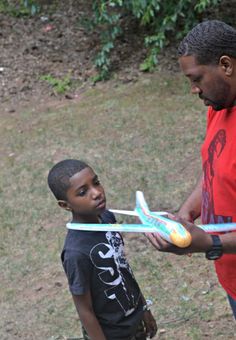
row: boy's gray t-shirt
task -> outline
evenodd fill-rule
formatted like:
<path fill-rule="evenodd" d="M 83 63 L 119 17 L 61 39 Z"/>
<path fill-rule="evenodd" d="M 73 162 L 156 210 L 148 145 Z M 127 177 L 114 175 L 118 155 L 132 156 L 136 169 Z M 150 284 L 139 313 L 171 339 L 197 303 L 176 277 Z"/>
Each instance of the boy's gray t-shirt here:
<path fill-rule="evenodd" d="M 125 340 L 131 338 L 135 333 L 137 326 L 142 318 L 143 314 L 143 305 L 141 297 L 141 292 L 130 267 L 125 257 L 123 248 L 124 244 L 122 237 L 119 232 L 93 232 L 87 231 L 69 230 L 66 237 L 64 247 L 61 256 L 63 266 L 68 279 L 69 289 L 73 295 L 83 295 L 89 288 L 91 291 L 94 311 L 103 330 L 108 340 Z M 115 217 L 111 212 L 106 211 L 101 215 L 102 223 L 115 223 Z"/>

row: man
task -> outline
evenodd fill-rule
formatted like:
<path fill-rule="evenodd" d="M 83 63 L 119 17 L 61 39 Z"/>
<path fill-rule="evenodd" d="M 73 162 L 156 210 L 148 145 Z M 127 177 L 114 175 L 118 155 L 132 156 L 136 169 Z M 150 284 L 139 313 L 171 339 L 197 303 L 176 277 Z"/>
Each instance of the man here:
<path fill-rule="evenodd" d="M 224 23 L 216 20 L 201 22 L 190 31 L 180 44 L 178 50 L 180 67 L 184 74 L 189 79 L 191 86 L 191 92 L 198 95 L 208 107 L 207 118 L 207 131 L 205 140 L 202 147 L 202 175 L 193 191 L 178 212 L 178 220 L 186 226 L 192 235 L 192 242 L 189 247 L 180 249 L 163 240 L 158 234 L 147 234 L 147 236 L 156 249 L 162 251 L 175 253 L 180 255 L 185 253 L 204 252 L 208 260 L 215 260 L 215 268 L 219 281 L 227 293 L 236 320 L 236 232 L 224 233 L 217 235 L 209 235 L 192 224 L 197 217 L 201 216 L 202 224 L 236 222 L 236 30 Z"/>

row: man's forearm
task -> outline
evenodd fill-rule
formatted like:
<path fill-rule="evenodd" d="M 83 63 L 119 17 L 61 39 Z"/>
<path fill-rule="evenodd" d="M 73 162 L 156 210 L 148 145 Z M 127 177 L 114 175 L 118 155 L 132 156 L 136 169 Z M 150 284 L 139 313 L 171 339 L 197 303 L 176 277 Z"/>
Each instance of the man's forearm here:
<path fill-rule="evenodd" d="M 200 216 L 201 212 L 202 191 L 202 176 L 201 176 L 197 183 L 196 187 L 194 189 L 190 195 L 181 207 L 178 213 L 178 216 L 182 218 L 191 222 L 192 222 Z"/>
<path fill-rule="evenodd" d="M 234 254 L 236 253 L 236 232 L 231 232 L 233 233 L 228 233 L 219 235 L 222 243 L 223 249 L 223 253 Z"/>

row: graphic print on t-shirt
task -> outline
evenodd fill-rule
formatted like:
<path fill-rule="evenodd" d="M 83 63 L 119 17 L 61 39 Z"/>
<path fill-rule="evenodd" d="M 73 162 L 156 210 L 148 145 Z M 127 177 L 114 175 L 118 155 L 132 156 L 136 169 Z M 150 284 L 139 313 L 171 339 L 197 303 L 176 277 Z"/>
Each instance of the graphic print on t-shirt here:
<path fill-rule="evenodd" d="M 104 292 L 106 297 L 112 300 L 116 300 L 126 316 L 132 313 L 136 307 L 138 303 L 140 295 L 138 294 L 139 290 L 130 267 L 124 255 L 123 248 L 123 242 L 121 237 L 119 233 L 110 231 L 106 233 L 107 243 L 100 243 L 93 247 L 90 252 L 90 257 L 93 263 L 100 271 L 98 275 L 100 280 L 104 283 L 107 287 Z M 126 277 L 130 280 L 127 282 L 121 271 L 126 270 Z"/>
<path fill-rule="evenodd" d="M 202 222 L 206 224 L 213 223 L 223 223 L 232 222 L 232 218 L 229 216 L 216 215 L 215 211 L 213 185 L 215 177 L 215 164 L 217 160 L 222 154 L 223 151 L 226 144 L 226 133 L 224 129 L 220 129 L 215 135 L 209 145 L 208 150 L 208 157 L 203 165 L 203 172 L 204 180 L 203 178 L 202 199 Z"/>

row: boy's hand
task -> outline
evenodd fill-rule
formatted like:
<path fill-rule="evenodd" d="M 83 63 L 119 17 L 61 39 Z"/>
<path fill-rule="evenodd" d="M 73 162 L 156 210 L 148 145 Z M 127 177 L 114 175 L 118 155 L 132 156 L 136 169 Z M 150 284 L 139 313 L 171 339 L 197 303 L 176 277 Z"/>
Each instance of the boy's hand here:
<path fill-rule="evenodd" d="M 157 331 L 157 325 L 155 320 L 150 310 L 146 310 L 144 313 L 143 318 L 144 323 L 146 332 L 146 336 L 153 338 L 155 335 Z"/>

